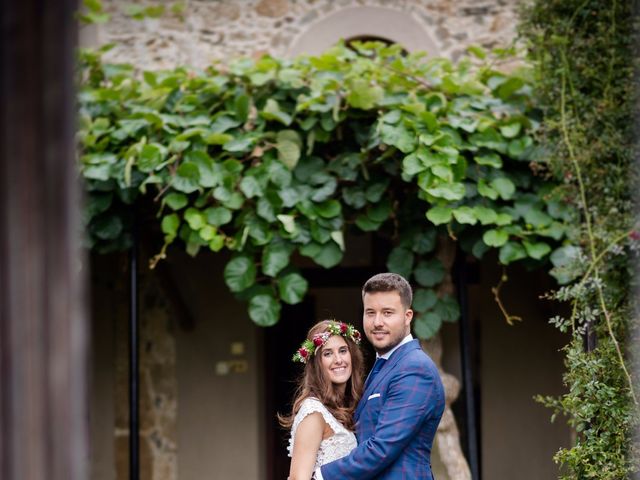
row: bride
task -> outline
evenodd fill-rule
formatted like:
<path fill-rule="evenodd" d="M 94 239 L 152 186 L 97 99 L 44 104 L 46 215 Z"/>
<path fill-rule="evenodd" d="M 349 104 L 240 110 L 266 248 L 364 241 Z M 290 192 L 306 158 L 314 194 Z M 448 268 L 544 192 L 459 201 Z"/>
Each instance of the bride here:
<path fill-rule="evenodd" d="M 363 356 L 359 346 L 361 334 L 351 325 L 326 319 L 313 326 L 302 345 L 294 355 L 293 360 L 304 364 L 305 368 L 297 389 L 291 415 L 279 418 L 282 427 L 291 429 L 289 455 L 292 459 L 289 476 L 289 480 L 310 480 L 316 468 L 347 455 L 357 445 L 353 415 L 363 390 Z"/>

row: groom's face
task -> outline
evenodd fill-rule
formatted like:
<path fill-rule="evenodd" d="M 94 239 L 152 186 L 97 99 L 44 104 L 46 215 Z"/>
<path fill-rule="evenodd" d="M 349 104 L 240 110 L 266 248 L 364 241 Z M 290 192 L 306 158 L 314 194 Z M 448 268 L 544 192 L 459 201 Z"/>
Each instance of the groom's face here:
<path fill-rule="evenodd" d="M 400 343 L 410 330 L 410 325 L 413 314 L 412 310 L 404 307 L 399 293 L 395 291 L 381 292 L 365 293 L 363 300 L 364 307 L 363 324 L 366 336 L 379 354 L 384 354 Z"/>

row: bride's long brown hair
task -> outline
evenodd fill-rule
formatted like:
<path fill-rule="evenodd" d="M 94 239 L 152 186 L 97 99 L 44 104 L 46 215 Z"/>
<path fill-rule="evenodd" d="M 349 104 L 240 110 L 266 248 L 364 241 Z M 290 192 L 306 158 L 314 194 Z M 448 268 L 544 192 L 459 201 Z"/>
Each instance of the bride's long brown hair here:
<path fill-rule="evenodd" d="M 314 397 L 321 401 L 335 418 L 351 431 L 355 430 L 355 423 L 353 417 L 354 412 L 363 392 L 363 382 L 364 364 L 362 350 L 349 338 L 343 336 L 350 352 L 352 372 L 351 376 L 347 382 L 343 394 L 326 378 L 322 366 L 320 353 L 323 347 L 318 348 L 312 357 L 306 362 L 303 374 L 299 379 L 291 414 L 286 416 L 278 414 L 278 420 L 283 427 L 288 429 L 292 426 L 295 416 L 305 398 Z M 307 334 L 307 339 L 312 340 L 315 334 L 327 332 L 330 324 L 334 322 L 333 320 L 323 320 L 312 327 Z"/>

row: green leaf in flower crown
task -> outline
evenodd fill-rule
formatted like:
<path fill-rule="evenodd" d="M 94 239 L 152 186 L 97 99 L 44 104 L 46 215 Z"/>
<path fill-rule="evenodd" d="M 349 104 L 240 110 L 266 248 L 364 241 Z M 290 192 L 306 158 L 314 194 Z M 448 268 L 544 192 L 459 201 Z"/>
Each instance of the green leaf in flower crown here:
<path fill-rule="evenodd" d="M 278 286 L 280 297 L 286 304 L 296 304 L 301 302 L 308 289 L 308 281 L 298 273 L 289 273 L 278 280 Z"/>
<path fill-rule="evenodd" d="M 290 125 L 292 121 L 292 117 L 287 113 L 281 110 L 279 103 L 275 100 L 270 98 L 267 101 L 264 108 L 259 115 L 267 120 L 271 120 L 276 121 L 286 126 Z"/>
<path fill-rule="evenodd" d="M 180 224 L 180 220 L 177 214 L 174 213 L 169 215 L 164 216 L 161 222 L 161 227 L 162 231 L 165 235 L 166 241 L 173 241 L 177 234 Z"/>
<path fill-rule="evenodd" d="M 232 213 L 229 209 L 222 207 L 208 207 L 204 212 L 206 219 L 208 223 L 214 226 L 221 226 L 226 224 L 230 222 L 232 218 Z"/>
<path fill-rule="evenodd" d="M 524 247 L 519 243 L 514 242 L 510 241 L 503 245 L 500 250 L 499 257 L 500 262 L 506 265 L 513 262 L 527 257 L 527 253 Z"/>
<path fill-rule="evenodd" d="M 291 246 L 283 242 L 272 242 L 263 249 L 262 256 L 262 270 L 264 274 L 273 277 L 277 276 L 279 272 L 289 265 L 289 260 L 292 250 Z"/>
<path fill-rule="evenodd" d="M 404 153 L 409 153 L 413 151 L 415 147 L 415 135 L 406 128 L 403 124 L 393 125 L 383 124 L 380 130 L 381 140 L 388 145 L 394 146 Z"/>
<path fill-rule="evenodd" d="M 415 290 L 413 297 L 412 309 L 417 313 L 421 313 L 426 311 L 434 307 L 437 303 L 438 299 L 437 295 L 435 291 L 430 289 L 419 288 Z"/>
<path fill-rule="evenodd" d="M 414 259 L 414 254 L 408 249 L 401 247 L 395 247 L 390 253 L 386 265 L 390 272 L 396 273 L 408 278 L 410 275 L 412 270 Z"/>
<path fill-rule="evenodd" d="M 539 260 L 543 258 L 551 251 L 551 247 L 547 243 L 541 242 L 529 242 L 525 240 L 523 243 L 528 256 L 537 260 Z"/>
<path fill-rule="evenodd" d="M 242 255 L 243 256 L 238 256 L 230 260 L 225 267 L 224 272 L 224 278 L 227 285 L 232 292 L 239 292 L 248 288 L 255 283 L 257 270 L 254 261 L 250 257 Z"/>
<path fill-rule="evenodd" d="M 198 230 L 203 227 L 206 223 L 205 218 L 202 212 L 194 208 L 190 207 L 185 211 L 184 217 L 189 226 L 193 230 Z"/>
<path fill-rule="evenodd" d="M 416 282 L 421 285 L 427 287 L 431 287 L 441 282 L 444 278 L 446 272 L 441 261 L 436 258 L 433 258 L 428 260 L 423 260 L 418 263 L 413 272 Z"/>
<path fill-rule="evenodd" d="M 476 218 L 474 209 L 470 207 L 466 206 L 461 206 L 452 211 L 454 217 L 458 223 L 462 224 L 466 224 L 475 225 L 477 222 L 477 218 Z"/>
<path fill-rule="evenodd" d="M 442 324 L 442 320 L 440 316 L 433 312 L 428 312 L 417 315 L 417 316 L 412 323 L 414 332 L 418 338 L 426 340 L 434 336 L 439 330 Z"/>
<path fill-rule="evenodd" d="M 336 199 L 332 199 L 321 203 L 315 206 L 315 210 L 318 215 L 324 218 L 331 218 L 339 216 L 341 213 L 341 205 Z"/>
<path fill-rule="evenodd" d="M 513 182 L 509 179 L 505 177 L 498 177 L 491 181 L 491 187 L 496 190 L 502 199 L 507 200 L 511 198 L 515 192 L 515 186 Z"/>
<path fill-rule="evenodd" d="M 187 196 L 181 193 L 172 192 L 163 198 L 163 202 L 167 204 L 173 210 L 179 210 L 183 208 L 187 205 L 188 201 Z"/>
<path fill-rule="evenodd" d="M 434 312 L 439 315 L 443 322 L 454 322 L 458 320 L 460 316 L 460 308 L 458 303 L 456 299 L 450 295 L 446 295 L 438 300 L 434 308 Z"/>
<path fill-rule="evenodd" d="M 500 247 L 504 245 L 508 240 L 509 236 L 507 232 L 501 229 L 493 229 L 486 231 L 483 235 L 483 242 L 487 245 L 493 247 Z"/>
<path fill-rule="evenodd" d="M 251 320 L 259 326 L 266 327 L 275 325 L 278 321 L 280 316 L 281 306 L 279 302 L 270 294 L 265 294 L 254 295 L 249 301 L 249 306 L 248 310 Z"/>
<path fill-rule="evenodd" d="M 173 188 L 184 193 L 191 193 L 196 191 L 199 187 L 200 174 L 199 171 L 198 166 L 190 162 L 183 162 L 178 168 L 172 182 Z"/>
<path fill-rule="evenodd" d="M 426 216 L 434 225 L 439 225 L 447 223 L 451 221 L 453 214 L 453 208 L 446 206 L 436 206 L 427 211 Z"/>

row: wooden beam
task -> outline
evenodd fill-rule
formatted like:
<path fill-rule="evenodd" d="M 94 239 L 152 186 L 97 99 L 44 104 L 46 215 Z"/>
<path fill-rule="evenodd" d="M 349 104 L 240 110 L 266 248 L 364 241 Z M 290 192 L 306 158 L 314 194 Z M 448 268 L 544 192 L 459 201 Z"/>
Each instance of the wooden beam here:
<path fill-rule="evenodd" d="M 75 164 L 74 138 L 75 96 L 73 85 L 73 68 L 76 33 L 74 14 L 77 7 L 74 1 L 0 0 L 0 132 L 0 289 L 0 478 L 7 480 L 77 480 L 87 478 L 86 327 L 84 280 L 87 263 L 80 253 L 80 190 Z"/>

